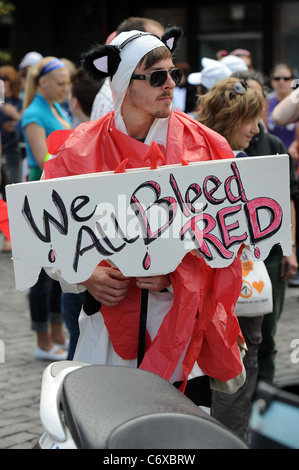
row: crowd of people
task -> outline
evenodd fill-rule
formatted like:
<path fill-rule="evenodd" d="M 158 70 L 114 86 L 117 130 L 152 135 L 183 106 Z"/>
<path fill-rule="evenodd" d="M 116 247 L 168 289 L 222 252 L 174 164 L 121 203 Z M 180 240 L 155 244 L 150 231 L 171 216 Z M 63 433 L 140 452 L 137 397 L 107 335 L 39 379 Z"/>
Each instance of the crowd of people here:
<path fill-rule="evenodd" d="M 116 144 L 119 131 L 126 146 L 131 149 L 134 160 L 126 162 L 128 168 L 147 166 L 143 158 L 149 147 L 158 140 L 167 164 L 211 160 L 289 153 L 293 254 L 285 257 L 279 245 L 273 247 L 265 262 L 272 283 L 273 310 L 265 315 L 253 315 L 249 318 L 235 316 L 234 308 L 240 292 L 242 280 L 240 260 L 236 259 L 228 268 L 213 269 L 207 266 L 202 257 L 189 253 L 174 272 L 158 276 L 130 279 L 110 265 L 101 263 L 89 279 L 79 284 L 67 286 L 60 273 L 52 269 L 43 269 L 35 286 L 30 288 L 29 301 L 32 328 L 36 333 L 35 359 L 53 361 L 69 358 L 92 363 L 136 366 L 136 343 L 141 291 L 148 291 L 148 315 L 146 351 L 139 367 L 159 374 L 179 388 L 197 404 L 210 407 L 212 415 L 248 443 L 249 419 L 253 395 L 258 379 L 273 383 L 275 375 L 275 338 L 276 326 L 282 311 L 286 285 L 299 286 L 296 220 L 298 216 L 299 108 L 292 89 L 295 79 L 292 67 L 283 63 L 275 65 L 269 75 L 271 88 L 266 87 L 263 75 L 255 69 L 252 55 L 248 50 L 220 51 L 214 58 L 203 57 L 200 72 L 192 72 L 188 63 L 176 63 L 173 53 L 178 44 L 182 33 L 179 27 L 166 29 L 160 23 L 146 18 L 128 18 L 107 39 L 106 43 L 84 54 L 82 65 L 76 66 L 66 59 L 30 52 L 21 60 L 17 69 L 10 65 L 0 66 L 0 79 L 5 83 L 5 100 L 0 109 L 2 150 L 1 161 L 1 197 L 5 201 L 5 184 L 116 169 L 125 156 Z M 89 146 L 97 148 L 97 162 L 88 159 L 83 162 L 73 133 L 66 138 L 76 160 L 76 169 L 61 147 L 54 159 L 48 154 L 47 137 L 55 131 L 76 129 L 79 124 L 82 135 L 91 135 Z M 217 322 L 222 309 L 229 320 L 226 331 L 218 336 Z M 233 394 L 217 385 L 236 380 Z M 219 288 L 223 279 L 230 278 L 229 296 Z M 226 347 L 229 323 L 235 327 L 230 347 Z M 222 357 L 213 357 L 213 338 L 218 342 Z M 10 240 L 6 237 L 1 251 L 11 252 Z M 186 144 L 187 135 L 192 135 L 193 145 Z M 228 361 L 234 372 L 225 374 Z M 69 333 L 65 338 L 63 322 Z M 115 49 L 120 57 L 114 59 Z"/>

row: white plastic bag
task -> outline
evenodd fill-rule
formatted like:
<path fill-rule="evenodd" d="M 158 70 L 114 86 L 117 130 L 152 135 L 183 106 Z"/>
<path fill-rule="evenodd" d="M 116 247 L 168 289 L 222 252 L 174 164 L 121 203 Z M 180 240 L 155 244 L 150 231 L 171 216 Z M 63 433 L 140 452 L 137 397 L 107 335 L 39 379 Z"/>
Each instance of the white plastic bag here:
<path fill-rule="evenodd" d="M 263 261 L 252 261 L 249 257 L 245 248 L 242 253 L 241 257 L 242 267 L 242 289 L 235 308 L 235 312 L 237 316 L 241 316 L 243 317 L 263 315 L 272 312 L 273 301 L 272 296 L 272 284 L 267 270 Z"/>

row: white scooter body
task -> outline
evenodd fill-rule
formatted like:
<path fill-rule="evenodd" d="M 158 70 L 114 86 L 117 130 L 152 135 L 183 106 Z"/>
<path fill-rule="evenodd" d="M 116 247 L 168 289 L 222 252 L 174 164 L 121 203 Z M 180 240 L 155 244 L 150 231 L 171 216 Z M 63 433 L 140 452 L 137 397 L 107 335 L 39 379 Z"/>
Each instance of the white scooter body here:
<path fill-rule="evenodd" d="M 60 361 L 49 365 L 43 373 L 40 406 L 40 415 L 45 431 L 34 448 L 45 449 L 206 449 L 232 448 L 245 449 L 246 445 L 227 429 L 202 410 L 170 383 L 157 375 L 143 370 L 128 367 L 91 365 L 84 363 L 69 361 Z"/>
<path fill-rule="evenodd" d="M 61 408 L 61 393 L 62 385 L 66 376 L 71 372 L 81 367 L 89 366 L 89 364 L 72 361 L 59 361 L 51 364 L 44 370 L 42 380 L 40 404 L 40 418 L 46 432 L 41 437 L 36 445 L 40 448 L 45 449 L 75 449 L 77 448 L 75 444 L 68 428 L 66 425 Z"/>

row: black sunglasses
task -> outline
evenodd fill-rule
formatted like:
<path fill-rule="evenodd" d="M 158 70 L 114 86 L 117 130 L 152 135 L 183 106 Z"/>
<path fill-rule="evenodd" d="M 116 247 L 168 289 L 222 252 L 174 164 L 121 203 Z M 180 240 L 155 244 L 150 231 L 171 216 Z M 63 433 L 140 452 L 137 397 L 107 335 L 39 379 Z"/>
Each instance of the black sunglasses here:
<path fill-rule="evenodd" d="M 0 80 L 5 81 L 9 81 L 9 78 L 6 76 L 0 76 Z"/>
<path fill-rule="evenodd" d="M 159 87 L 163 85 L 166 81 L 168 77 L 168 73 L 169 74 L 171 78 L 175 83 L 175 85 L 178 85 L 181 81 L 183 76 L 183 72 L 181 69 L 175 68 L 171 70 L 161 69 L 163 70 L 156 70 L 152 71 L 149 75 L 143 74 L 132 74 L 131 79 L 142 80 L 148 80 L 151 86 L 154 87 Z"/>
<path fill-rule="evenodd" d="M 247 89 L 248 85 L 246 81 L 242 80 L 243 81 L 237 82 L 234 85 L 234 86 L 229 95 L 229 98 L 232 99 L 236 94 L 242 95 L 246 94 Z"/>
<path fill-rule="evenodd" d="M 278 81 L 282 80 L 287 81 L 291 80 L 293 77 L 294 76 L 286 77 L 281 77 L 275 76 L 277 77 L 273 77 L 273 80 Z"/>

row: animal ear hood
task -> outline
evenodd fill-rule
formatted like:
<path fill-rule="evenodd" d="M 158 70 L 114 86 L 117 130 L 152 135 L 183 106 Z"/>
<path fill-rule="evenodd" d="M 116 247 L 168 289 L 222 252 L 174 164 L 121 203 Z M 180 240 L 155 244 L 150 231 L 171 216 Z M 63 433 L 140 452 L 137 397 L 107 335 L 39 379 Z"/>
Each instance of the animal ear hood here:
<path fill-rule="evenodd" d="M 117 69 L 121 60 L 120 55 L 120 51 L 117 46 L 105 45 L 95 45 L 88 51 L 81 56 L 81 63 L 82 67 L 86 70 L 93 79 L 97 80 L 102 79 L 106 77 L 113 76 Z"/>
<path fill-rule="evenodd" d="M 165 32 L 161 38 L 161 40 L 169 49 L 173 54 L 178 47 L 180 42 L 180 40 L 183 34 L 183 30 L 179 27 L 173 26 L 175 27 L 168 28 Z"/>
<path fill-rule="evenodd" d="M 98 80 L 107 77 L 113 77 L 117 70 L 121 61 L 121 52 L 124 47 L 125 50 L 127 45 L 141 37 L 146 36 L 153 36 L 159 39 L 158 37 L 150 33 L 140 32 L 132 31 L 132 37 L 130 37 L 124 42 L 119 45 L 95 45 L 88 51 L 81 56 L 81 66 L 90 74 L 93 79 Z M 183 33 L 182 29 L 178 27 L 171 27 L 164 33 L 160 40 L 169 50 L 173 53 L 178 46 L 181 37 Z"/>

